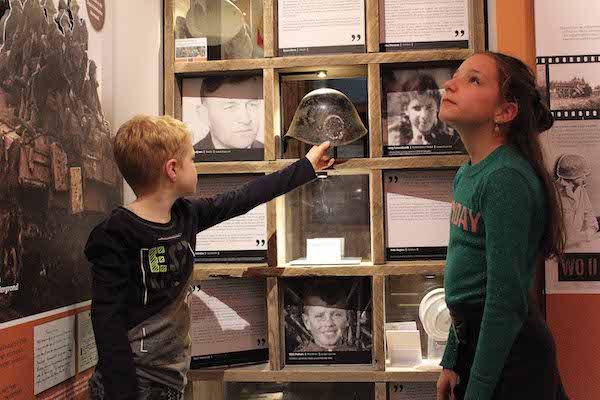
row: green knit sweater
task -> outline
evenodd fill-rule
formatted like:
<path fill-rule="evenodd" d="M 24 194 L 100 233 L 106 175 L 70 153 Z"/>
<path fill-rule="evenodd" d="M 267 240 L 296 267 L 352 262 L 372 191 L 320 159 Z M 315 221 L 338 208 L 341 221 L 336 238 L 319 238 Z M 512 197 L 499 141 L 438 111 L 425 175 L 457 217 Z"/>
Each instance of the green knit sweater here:
<path fill-rule="evenodd" d="M 528 295 L 533 283 L 542 236 L 546 220 L 546 201 L 541 180 L 527 160 L 523 158 L 517 150 L 505 145 L 498 148 L 478 164 L 471 166 L 469 162 L 459 169 L 454 182 L 454 202 L 452 207 L 450 236 L 445 274 L 445 287 L 446 301 L 449 307 L 463 305 L 485 305 L 476 352 L 466 393 L 465 400 L 485 400 L 491 398 L 511 347 L 528 313 Z M 451 328 L 447 347 L 441 365 L 452 370 L 455 364 L 457 347 L 455 334 Z"/>

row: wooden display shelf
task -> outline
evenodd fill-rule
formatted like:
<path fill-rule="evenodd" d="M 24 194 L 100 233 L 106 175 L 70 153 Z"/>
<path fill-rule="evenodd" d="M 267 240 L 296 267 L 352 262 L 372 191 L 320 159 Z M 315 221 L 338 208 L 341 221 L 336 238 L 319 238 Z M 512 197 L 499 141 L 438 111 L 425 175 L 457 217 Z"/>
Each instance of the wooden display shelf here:
<path fill-rule="evenodd" d="M 348 174 L 373 170 L 404 169 L 457 168 L 468 161 L 467 155 L 428 155 L 426 156 L 386 157 L 374 158 L 356 158 L 344 160 L 337 160 L 333 167 L 326 171 L 333 174 Z M 273 161 L 250 161 L 228 162 L 199 162 L 195 163 L 196 169 L 198 174 L 229 174 L 252 173 L 267 173 L 274 172 L 297 161 L 296 159 L 282 159 Z"/>
<path fill-rule="evenodd" d="M 390 262 L 380 265 L 374 265 L 370 263 L 362 263 L 356 266 L 327 265 L 317 266 L 291 266 L 285 265 L 274 267 L 270 267 L 264 264 L 196 264 L 194 268 L 194 280 L 198 281 L 214 278 L 223 278 L 227 277 L 236 278 L 279 277 L 326 276 L 392 276 L 422 274 L 434 274 L 443 273 L 445 261 L 427 261 L 406 261 Z"/>
<path fill-rule="evenodd" d="M 286 366 L 278 371 L 269 370 L 269 364 L 264 364 L 218 369 L 191 370 L 188 374 L 189 381 L 215 380 L 221 380 L 225 382 L 436 382 L 441 371 L 441 367 L 435 366 L 421 366 L 414 368 L 389 368 L 384 371 L 378 371 L 371 365 L 300 365 Z"/>
<path fill-rule="evenodd" d="M 340 54 L 309 56 L 278 57 L 237 60 L 223 60 L 183 63 L 174 63 L 174 74 L 190 76 L 214 72 L 239 71 L 246 71 L 272 68 L 277 69 L 310 68 L 320 69 L 335 66 L 358 65 L 392 63 L 403 63 L 452 61 L 463 60 L 473 54 L 473 50 L 467 49 L 447 49 L 443 50 L 432 50 L 397 52 L 387 52 L 352 54 Z"/>

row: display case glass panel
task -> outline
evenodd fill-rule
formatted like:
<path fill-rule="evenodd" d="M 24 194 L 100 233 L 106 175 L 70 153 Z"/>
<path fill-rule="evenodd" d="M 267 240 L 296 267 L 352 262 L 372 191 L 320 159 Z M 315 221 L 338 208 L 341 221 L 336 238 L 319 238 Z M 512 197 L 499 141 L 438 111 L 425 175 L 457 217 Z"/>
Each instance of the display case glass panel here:
<path fill-rule="evenodd" d="M 176 62 L 184 62 L 260 58 L 264 55 L 263 0 L 175 0 L 175 47 Z"/>
<path fill-rule="evenodd" d="M 369 175 L 330 175 L 320 177 L 289 193 L 284 197 L 285 231 L 284 245 L 283 247 L 285 262 L 300 265 L 323 264 L 343 264 L 352 265 L 371 261 L 369 182 Z M 312 252 L 313 246 L 322 246 L 322 251 Z M 319 241 L 314 239 L 338 239 L 338 241 Z M 343 251 L 337 251 L 341 245 Z"/>

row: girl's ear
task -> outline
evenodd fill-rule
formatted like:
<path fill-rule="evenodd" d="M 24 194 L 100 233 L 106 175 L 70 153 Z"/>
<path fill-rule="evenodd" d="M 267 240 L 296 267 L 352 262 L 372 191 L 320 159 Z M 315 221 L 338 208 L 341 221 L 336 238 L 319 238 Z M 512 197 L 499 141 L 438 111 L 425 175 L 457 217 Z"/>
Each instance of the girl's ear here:
<path fill-rule="evenodd" d="M 493 121 L 497 124 L 505 124 L 509 123 L 515 119 L 518 114 L 519 109 L 517 102 L 506 102 L 499 106 L 497 110 Z"/>

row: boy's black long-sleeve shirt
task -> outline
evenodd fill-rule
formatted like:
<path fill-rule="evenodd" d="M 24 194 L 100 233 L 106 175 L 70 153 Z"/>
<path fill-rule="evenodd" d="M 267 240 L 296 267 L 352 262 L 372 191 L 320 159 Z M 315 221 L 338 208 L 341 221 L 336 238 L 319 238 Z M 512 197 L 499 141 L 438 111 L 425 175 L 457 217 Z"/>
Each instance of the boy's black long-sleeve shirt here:
<path fill-rule="evenodd" d="M 115 400 L 136 398 L 138 376 L 182 391 L 185 386 L 191 351 L 189 300 L 191 289 L 195 242 L 197 233 L 226 220 L 242 214 L 315 178 L 315 172 L 308 159 L 304 158 L 290 166 L 272 174 L 260 177 L 232 191 L 210 198 L 179 198 L 171 208 L 171 222 L 164 224 L 147 221 L 121 206 L 91 232 L 85 250 L 86 257 L 92 264 L 92 318 L 99 358 L 98 369 L 102 378 L 106 397 Z"/>

